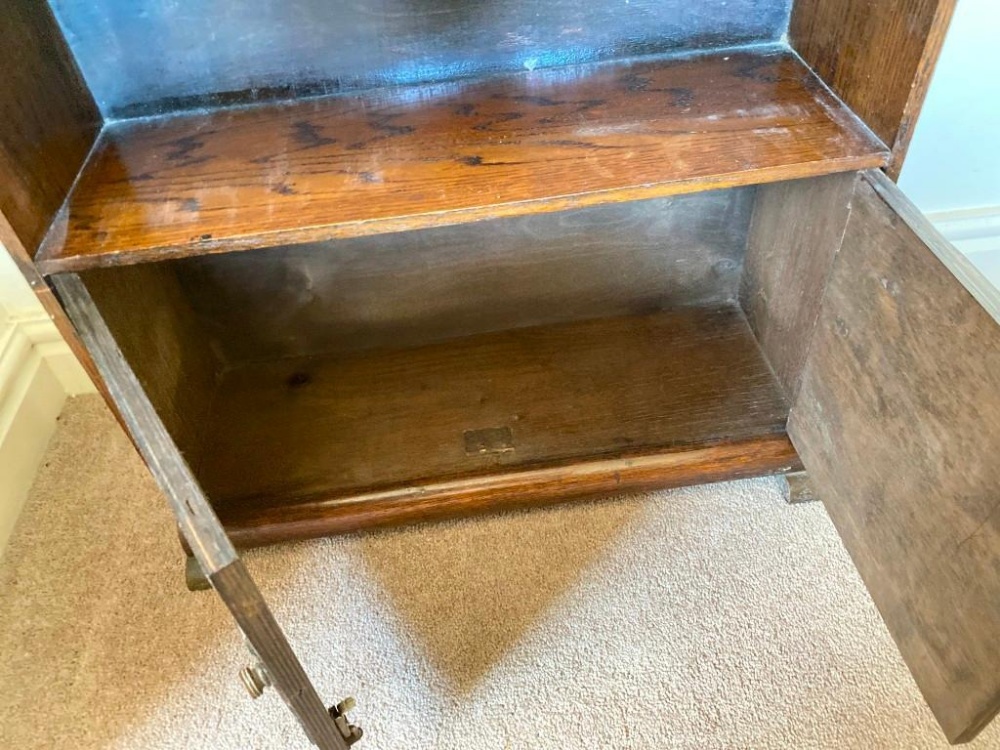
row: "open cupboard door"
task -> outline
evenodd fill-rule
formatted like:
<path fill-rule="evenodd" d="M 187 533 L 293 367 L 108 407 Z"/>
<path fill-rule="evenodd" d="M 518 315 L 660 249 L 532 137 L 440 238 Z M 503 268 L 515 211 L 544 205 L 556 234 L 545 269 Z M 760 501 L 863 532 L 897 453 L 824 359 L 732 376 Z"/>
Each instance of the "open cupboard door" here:
<path fill-rule="evenodd" d="M 164 493 L 184 539 L 206 577 L 226 605 L 243 634 L 255 663 L 240 675 L 249 690 L 258 694 L 268 685 L 275 688 L 299 722 L 310 741 L 320 750 L 345 750 L 362 736 L 360 728 L 351 724 L 346 712 L 354 705 L 350 699 L 327 709 L 236 551 L 186 461 L 125 358 L 83 283 L 76 274 L 63 274 L 52 277 L 54 287 L 117 406 L 120 418 Z"/>
<path fill-rule="evenodd" d="M 833 265 L 787 429 L 834 523 L 925 698 L 951 743 L 973 739 L 1000 709 L 1000 295 L 939 235 L 881 172 L 869 172 L 859 179 L 842 246 Z"/>

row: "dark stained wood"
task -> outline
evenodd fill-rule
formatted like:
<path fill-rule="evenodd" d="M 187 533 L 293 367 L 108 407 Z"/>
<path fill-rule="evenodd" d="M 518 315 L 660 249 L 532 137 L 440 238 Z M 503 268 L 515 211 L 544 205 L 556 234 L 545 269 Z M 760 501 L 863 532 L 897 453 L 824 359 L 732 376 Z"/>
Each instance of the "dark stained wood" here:
<path fill-rule="evenodd" d="M 189 457 L 196 453 L 215 389 L 220 361 L 184 299 L 172 269 L 166 264 L 146 264 L 116 269 L 99 269 L 89 272 L 84 280 L 92 300 L 150 400 L 182 453 Z"/>
<path fill-rule="evenodd" d="M 880 174 L 868 176 L 850 215 L 851 170 L 901 164 L 955 0 L 798 0 L 790 33 L 800 57 L 774 45 L 679 58 L 533 70 L 608 56 L 774 38 L 781 0 L 761 0 L 750 37 L 712 14 L 740 14 L 751 0 L 697 7 L 672 39 L 659 34 L 683 0 L 636 0 L 633 8 L 585 6 L 584 41 L 556 56 L 523 59 L 527 48 L 563 30 L 564 0 L 554 0 L 516 29 L 536 24 L 537 42 L 518 37 L 513 51 L 488 42 L 505 29 L 475 3 L 442 0 L 435 9 L 385 7 L 373 27 L 418 21 L 419 40 L 378 33 L 368 56 L 330 41 L 306 11 L 355 13 L 314 0 L 297 4 L 296 60 L 274 44 L 245 45 L 254 24 L 279 37 L 288 27 L 242 6 L 246 18 L 226 29 L 188 24 L 195 35 L 223 33 L 217 45 L 192 45 L 176 23 L 168 43 L 148 45 L 109 22 L 73 32 L 108 111 L 120 113 L 382 86 L 346 96 L 115 124 L 105 130 L 87 161 L 102 121 L 45 3 L 12 0 L 0 28 L 0 51 L 9 57 L 0 95 L 0 235 L 51 313 L 61 315 L 30 256 L 49 274 L 94 358 L 89 361 L 168 498 L 185 539 L 314 743 L 327 750 L 346 746 L 221 526 L 249 545 L 603 494 L 798 470 L 790 433 L 919 685 L 951 741 L 971 739 L 1000 709 L 1000 327 L 1000 299 L 963 268 L 967 292 L 944 269 L 957 263 Z M 119 11 L 161 41 L 163 26 L 142 2 L 68 0 L 57 7 L 103 17 Z M 669 200 L 678 194 L 809 177 L 812 182 L 763 187 L 749 226 L 746 190 Z M 462 69 L 448 66 L 465 53 L 442 43 L 425 67 L 426 39 L 453 39 L 478 55 Z M 750 249 L 740 294 L 752 327 L 734 298 L 744 237 Z M 368 28 L 347 23 L 336 30 L 364 50 Z M 109 61 L 116 53 L 149 75 L 145 81 Z M 472 81 L 520 63 L 534 72 Z M 498 0 L 491 8 L 526 8 L 524 0 Z M 225 14 L 236 6 L 225 0 L 208 11 Z M 389 51 L 401 67 L 375 65 Z M 346 60 L 356 71 L 330 73 Z"/>
<path fill-rule="evenodd" d="M 779 41 L 787 29 L 789 0 L 493 0 L 481 4 L 466 0 L 339 2 L 327 0 L 219 0 L 195 4 L 157 0 L 58 0 L 53 3 L 97 100 L 107 114 L 115 119 L 192 107 L 328 94 L 363 88 L 436 82 L 602 60 Z"/>
<path fill-rule="evenodd" d="M 846 227 L 856 175 L 846 174 L 763 186 L 758 189 L 750 231 L 741 286 L 741 302 L 756 337 L 789 398 L 794 399 L 833 260 L 840 247 Z"/>
<path fill-rule="evenodd" d="M 646 313 L 685 306 L 706 306 L 731 303 L 737 298 L 754 190 L 742 188 L 490 221 L 404 233 L 187 259 L 173 264 L 189 302 L 229 363 L 387 348 L 411 347 L 486 332 L 587 319 Z"/>
<path fill-rule="evenodd" d="M 142 456 L 162 490 L 177 520 L 180 531 L 204 571 L 211 573 L 228 565 L 236 559 L 236 553 L 222 529 L 215 514 L 193 476 L 185 459 L 178 450 L 175 441 L 158 414 L 100 313 L 83 282 L 74 274 L 62 274 L 51 279 L 66 309 L 95 361 L 138 451 Z"/>
<path fill-rule="evenodd" d="M 700 478 L 735 475 L 772 472 L 796 463 L 783 440 L 788 407 L 737 306 L 713 309 L 692 308 L 652 315 L 590 321 L 486 334 L 414 349 L 373 352 L 341 357 L 294 359 L 243 367 L 227 373 L 219 389 L 197 474 L 226 526 L 242 540 L 248 526 L 288 524 L 259 532 L 270 540 L 358 527 L 388 516 L 409 520 L 510 502 L 527 503 L 656 485 L 668 486 Z M 508 447 L 469 452 L 469 432 L 509 430 Z M 737 444 L 719 453 L 698 452 L 722 444 Z"/>
<path fill-rule="evenodd" d="M 930 708 L 953 743 L 972 739 L 1000 710 L 1000 436 L 1000 297 L 919 215 L 882 174 L 876 172 L 859 184 L 843 245 L 833 271 L 799 393 L 789 420 L 789 433 L 817 489 Z M 975 283 L 971 293 L 948 271 L 951 267 Z"/>
<path fill-rule="evenodd" d="M 165 426 L 79 277 L 71 273 L 52 279 L 68 312 L 90 351 L 136 445 L 166 497 L 185 541 L 267 669 L 276 688 L 295 715 L 313 743 L 324 750 L 343 750 L 347 745 L 339 733 L 253 581 L 235 552 L 218 519 Z"/>
<path fill-rule="evenodd" d="M 0 240 L 98 387 L 107 393 L 87 352 L 77 338 L 60 305 L 30 260 L 93 145 L 101 125 L 101 117 L 77 70 L 47 3 L 13 0 L 4 4 L 0 26 L 0 58 L 3 62 L 0 78 Z"/>
<path fill-rule="evenodd" d="M 118 125 L 108 128 L 38 259 L 46 272 L 381 233 L 801 177 L 885 165 L 886 150 L 793 55 L 782 51 L 757 51 L 660 61 L 570 68 L 450 85 L 382 90 L 364 94 Z"/>
<path fill-rule="evenodd" d="M 955 5 L 957 0 L 796 0 L 793 7 L 789 36 L 792 46 L 847 104 L 892 150 L 891 174 L 895 179 L 901 169 Z"/>
<path fill-rule="evenodd" d="M 27 0 L 12 0 L 4 4 L 0 29 L 0 54 L 3 60 L 3 74 L 0 79 L 0 210 L 25 249 L 31 254 L 41 241 L 53 217 L 65 198 L 97 137 L 102 120 L 61 35 L 47 3 Z"/>
<path fill-rule="evenodd" d="M 272 684 L 292 710 L 312 744 L 321 750 L 346 750 L 349 746 L 338 730 L 317 692 L 242 561 L 238 559 L 228 566 L 211 574 L 208 579 L 227 607 L 266 668 Z"/>

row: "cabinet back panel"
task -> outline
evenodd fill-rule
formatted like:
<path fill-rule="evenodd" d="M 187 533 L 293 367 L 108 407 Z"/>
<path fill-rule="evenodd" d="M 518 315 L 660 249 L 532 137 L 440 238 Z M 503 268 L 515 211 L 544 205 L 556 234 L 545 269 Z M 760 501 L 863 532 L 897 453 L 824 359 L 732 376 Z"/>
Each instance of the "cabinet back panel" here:
<path fill-rule="evenodd" d="M 755 189 L 741 188 L 378 236 L 193 258 L 172 262 L 189 303 L 230 364 L 371 349 L 409 347 L 492 331 L 693 306 L 725 304 L 736 301 Z"/>
<path fill-rule="evenodd" d="M 547 0 L 360 0 L 351 3 L 326 0 L 221 0 L 209 3 L 167 2 L 163 0 L 49 0 L 102 111 L 111 118 L 162 113 L 191 107 L 326 94 L 364 87 L 445 80 L 504 71 L 530 69 L 640 55 L 779 41 L 787 30 L 792 0 Z"/>

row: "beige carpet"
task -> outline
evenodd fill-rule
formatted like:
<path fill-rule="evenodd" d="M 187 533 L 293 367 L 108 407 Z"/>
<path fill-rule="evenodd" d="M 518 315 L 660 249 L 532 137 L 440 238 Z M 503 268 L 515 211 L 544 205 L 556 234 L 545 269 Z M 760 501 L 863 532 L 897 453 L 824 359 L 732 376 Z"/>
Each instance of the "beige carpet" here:
<path fill-rule="evenodd" d="M 267 549 L 247 554 L 249 565 L 326 699 L 356 695 L 366 736 L 361 748 L 494 750 L 521 748 L 946 748 L 820 505 L 784 505 L 774 480 L 758 480 Z M 304 737 L 273 693 L 253 703 L 242 691 L 235 674 L 245 661 L 240 639 L 213 593 L 189 594 L 183 587 L 179 549 L 165 504 L 129 444 L 95 396 L 70 401 L 26 509 L 0 567 L 0 749 L 306 748 Z M 1000 749 L 1000 727 L 992 726 L 973 746 Z"/>

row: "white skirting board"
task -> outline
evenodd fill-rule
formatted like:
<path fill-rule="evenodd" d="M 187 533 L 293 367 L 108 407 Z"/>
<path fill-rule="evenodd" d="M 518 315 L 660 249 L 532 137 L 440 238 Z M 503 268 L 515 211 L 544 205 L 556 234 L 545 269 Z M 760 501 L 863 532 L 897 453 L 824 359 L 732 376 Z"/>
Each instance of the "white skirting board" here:
<path fill-rule="evenodd" d="M 55 427 L 57 418 L 67 397 L 95 391 L 94 387 L 51 321 L 44 315 L 7 319 L 0 310 L 0 555 L 4 548 L 28 493 Z"/>

